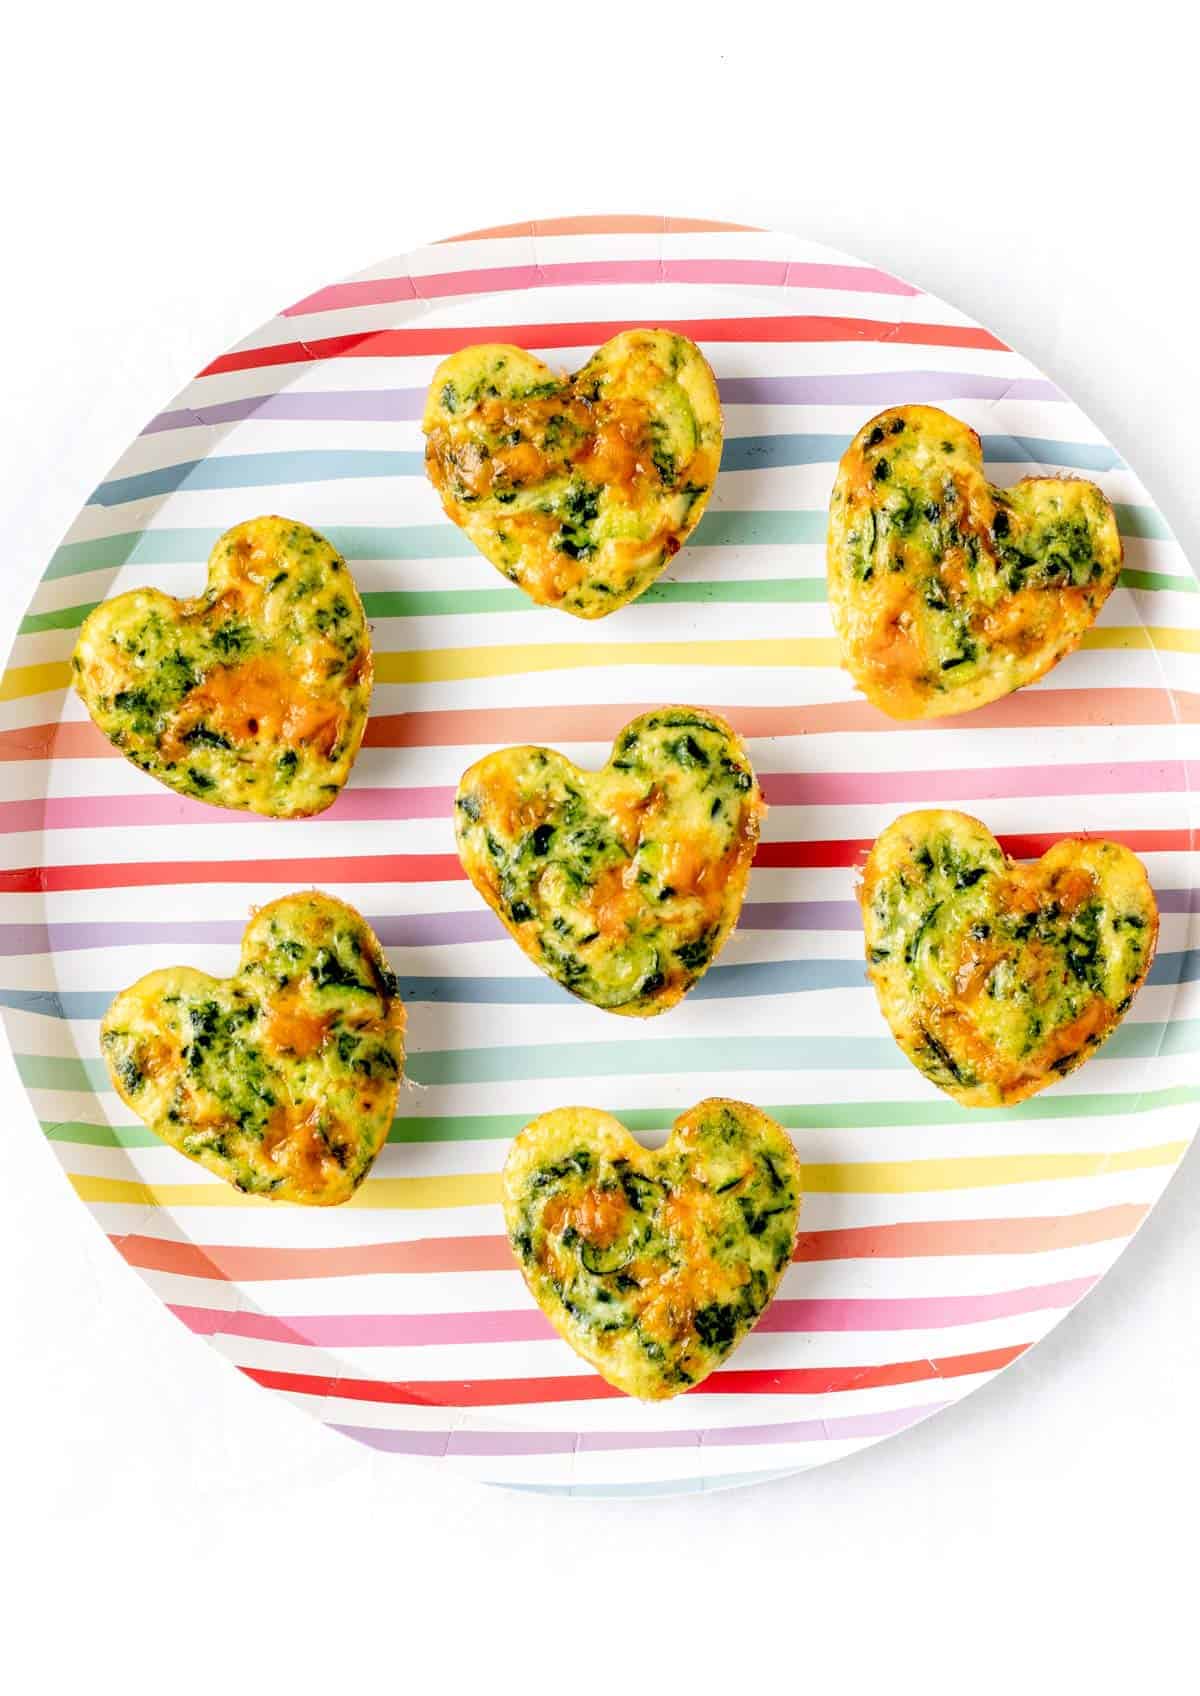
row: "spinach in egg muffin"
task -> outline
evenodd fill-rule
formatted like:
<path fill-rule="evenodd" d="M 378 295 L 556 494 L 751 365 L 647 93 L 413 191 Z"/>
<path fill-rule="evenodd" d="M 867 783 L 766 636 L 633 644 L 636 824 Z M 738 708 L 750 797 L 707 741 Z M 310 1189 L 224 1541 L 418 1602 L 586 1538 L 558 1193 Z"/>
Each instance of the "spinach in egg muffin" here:
<path fill-rule="evenodd" d="M 423 416 L 427 471 L 448 515 L 494 565 L 536 601 L 588 619 L 605 616 L 643 593 L 697 525 L 713 488 L 722 449 L 722 421 L 715 379 L 699 348 L 685 337 L 663 330 L 635 329 L 611 338 L 572 378 L 560 377 L 535 356 L 513 345 L 491 344 L 463 348 L 437 367 Z"/>
<path fill-rule="evenodd" d="M 765 808 L 757 780 L 741 740 L 718 716 L 691 707 L 663 707 L 632 721 L 617 737 L 609 761 L 599 774 L 585 773 L 552 748 L 518 747 L 489 754 L 463 774 L 456 797 L 455 818 L 459 857 L 469 877 L 531 959 L 573 994 L 611 1012 L 648 1017 L 674 1006 L 708 968 L 737 920 Z"/>
<path fill-rule="evenodd" d="M 828 588 L 831 613 L 847 669 L 869 700 L 896 719 L 925 718 L 967 712 L 1036 680 L 1078 646 L 1118 580 L 1123 550 L 1113 509 L 1099 487 L 1080 478 L 1028 477 L 1004 491 L 986 482 L 981 442 L 974 430 L 937 408 L 912 405 L 888 409 L 861 427 L 841 460 L 831 499 L 828 544 Z"/>
<path fill-rule="evenodd" d="M 165 1142 L 247 1194 L 311 1205 L 345 1202 L 364 1179 L 389 1132 L 404 1062 L 405 1009 L 381 948 L 370 926 L 353 908 L 316 890 L 283 897 L 258 911 L 244 933 L 238 971 L 223 981 L 184 965 L 151 972 L 115 998 L 102 1022 L 101 1047 L 115 1087 L 126 1104 Z"/>
<path fill-rule="evenodd" d="M 504 1209 L 509 1241 L 532 1295 L 566 1341 L 612 1385 L 642 1399 L 665 1399 L 693 1387 L 719 1366 L 762 1315 L 793 1255 L 801 1196 L 801 1172 L 791 1140 L 781 1126 L 755 1107 L 733 1100 L 707 1099 L 679 1117 L 660 1152 L 643 1148 L 612 1115 L 589 1108 L 563 1108 L 544 1114 L 523 1129 L 510 1150 L 503 1173 Z"/>
<path fill-rule="evenodd" d="M 345 784 L 363 737 L 372 686 L 372 655 L 363 608 L 345 560 L 325 538 L 301 523 L 271 515 L 241 523 L 218 538 L 209 557 L 207 587 L 202 595 L 181 601 L 156 589 L 136 589 L 99 604 L 81 627 L 73 658 L 75 686 L 96 725 L 128 759 L 172 790 L 211 804 L 276 817 L 308 816 L 327 809 Z"/>
<path fill-rule="evenodd" d="M 1158 931 L 1157 905 L 1141 860 L 1123 845 L 1105 841 L 1063 839 L 1033 864 L 1013 864 L 984 824 L 958 811 L 930 810 L 905 814 L 879 835 L 868 858 L 860 891 L 869 974 L 896 1042 L 926 1077 L 965 1106 L 1009 1106 L 1043 1089 L 1090 1058 L 1123 1017 L 1152 964 Z"/>

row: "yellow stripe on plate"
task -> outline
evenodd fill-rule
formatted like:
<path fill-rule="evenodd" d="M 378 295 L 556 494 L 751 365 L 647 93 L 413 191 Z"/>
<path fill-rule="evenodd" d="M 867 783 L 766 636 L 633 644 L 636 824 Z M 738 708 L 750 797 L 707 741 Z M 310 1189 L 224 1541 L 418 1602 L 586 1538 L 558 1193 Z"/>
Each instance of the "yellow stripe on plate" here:
<path fill-rule="evenodd" d="M 377 654 L 375 673 L 377 681 L 390 684 L 455 681 L 492 676 L 515 675 L 537 671 L 635 665 L 658 666 L 677 665 L 767 667 L 836 667 L 839 662 L 838 645 L 832 638 L 794 638 L 711 642 L 601 643 L 585 646 L 562 644 L 526 644 Z"/>
<path fill-rule="evenodd" d="M 837 642 L 830 637 L 707 642 L 601 643 L 586 647 L 563 644 L 526 644 L 387 653 L 376 655 L 375 676 L 383 684 L 408 684 L 455 681 L 545 671 L 614 666 L 786 667 L 835 668 L 841 663 Z M 1200 630 L 1137 626 L 1089 630 L 1081 646 L 1090 650 L 1139 649 L 1200 653 Z M 0 702 L 68 688 L 72 679 L 69 661 L 10 668 L 0 680 Z"/>
<path fill-rule="evenodd" d="M 70 684 L 72 675 L 70 663 L 65 660 L 34 665 L 9 668 L 0 679 L 0 701 L 7 701 L 67 688 Z"/>
<path fill-rule="evenodd" d="M 469 1174 L 448 1177 L 378 1179 L 369 1181 L 344 1205 L 399 1210 L 423 1210 L 499 1203 L 500 1181 L 498 1174 Z M 264 1207 L 280 1205 L 264 1197 L 248 1195 L 222 1182 L 190 1184 L 153 1184 L 72 1173 L 69 1178 L 79 1197 L 87 1202 L 173 1208 L 196 1207 Z"/>
<path fill-rule="evenodd" d="M 1102 1153 L 1001 1155 L 886 1162 L 854 1162 L 803 1166 L 802 1188 L 812 1193 L 862 1194 L 914 1193 L 1000 1186 L 1021 1183 L 1092 1177 L 1177 1163 L 1188 1143 L 1174 1142 L 1151 1147 Z"/>
<path fill-rule="evenodd" d="M 856 1162 L 804 1165 L 803 1188 L 810 1193 L 867 1194 L 917 1193 L 1091 1177 L 1177 1163 L 1188 1145 L 1183 1141 L 1108 1153 L 1004 1155 L 886 1162 Z M 383 1178 L 367 1180 L 346 1206 L 393 1210 L 419 1210 L 500 1204 L 500 1175 L 488 1173 L 421 1178 Z M 223 1183 L 155 1185 L 72 1173 L 70 1182 L 84 1201 L 143 1206 L 181 1207 L 276 1206 L 266 1198 L 247 1195 Z"/>
<path fill-rule="evenodd" d="M 1084 637 L 1082 647 L 1089 649 L 1153 649 L 1182 652 L 1200 652 L 1200 630 L 1140 626 L 1136 627 L 1115 627 L 1090 630 Z"/>

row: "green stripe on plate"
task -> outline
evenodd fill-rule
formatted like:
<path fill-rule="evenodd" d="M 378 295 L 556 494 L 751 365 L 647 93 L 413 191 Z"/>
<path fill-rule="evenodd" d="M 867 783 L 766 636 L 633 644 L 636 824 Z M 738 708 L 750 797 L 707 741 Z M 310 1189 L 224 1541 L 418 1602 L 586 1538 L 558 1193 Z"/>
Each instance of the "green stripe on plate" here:
<path fill-rule="evenodd" d="M 540 610 L 520 589 L 502 587 L 485 589 L 365 592 L 362 597 L 367 616 L 372 619 L 529 612 Z M 646 604 L 774 604 L 821 603 L 827 598 L 823 577 L 770 580 L 660 582 L 648 588 L 639 599 Z M 18 632 L 23 635 L 78 628 L 98 603 L 90 602 L 46 612 L 28 614 L 22 621 Z"/>
<path fill-rule="evenodd" d="M 811 1071 L 835 1069 L 904 1070 L 909 1063 L 889 1037 L 827 1036 L 742 1036 L 715 1040 L 708 1037 L 591 1042 L 584 1051 L 576 1042 L 485 1047 L 411 1053 L 406 1070 L 412 1081 L 426 1086 L 513 1080 L 758 1070 Z M 1102 1058 L 1152 1058 L 1196 1052 L 1200 1047 L 1200 1020 L 1177 1020 L 1165 1026 L 1155 1020 L 1120 1025 L 1102 1049 Z M 103 1060 L 17 1054 L 18 1072 L 30 1088 L 113 1092 Z"/>
<path fill-rule="evenodd" d="M 54 1142 L 100 1147 L 142 1148 L 162 1145 L 161 1140 L 147 1127 L 141 1124 L 112 1126 L 75 1121 L 42 1121 L 41 1125 L 46 1138 Z"/>
<path fill-rule="evenodd" d="M 1164 590 L 1191 594 L 1200 593 L 1200 584 L 1195 577 L 1178 576 L 1126 568 L 1122 570 L 1119 581 L 1123 587 L 1141 590 Z"/>
<path fill-rule="evenodd" d="M 1200 1086 L 1177 1086 L 1158 1090 L 1113 1094 L 1040 1096 L 1006 1109 L 965 1109 L 950 1101 L 818 1103 L 764 1106 L 763 1110 L 789 1129 L 872 1128 L 981 1124 L 1031 1120 L 1054 1120 L 1143 1113 L 1200 1102 Z M 392 1125 L 388 1142 L 406 1144 L 506 1140 L 516 1136 L 528 1121 L 528 1116 L 499 1114 L 437 1118 L 399 1117 Z M 112 1126 L 72 1121 L 41 1121 L 48 1140 L 94 1146 L 134 1148 L 158 1146 L 160 1140 L 143 1124 Z M 634 1133 L 666 1129 L 672 1117 L 670 1109 L 617 1109 L 617 1117 Z"/>
<path fill-rule="evenodd" d="M 1113 507 L 1120 531 L 1126 536 L 1146 539 L 1173 540 L 1172 531 L 1154 507 L 1114 502 Z"/>
<path fill-rule="evenodd" d="M 761 1109 L 789 1129 L 854 1128 L 880 1128 L 931 1125 L 998 1123 L 1016 1120 L 1047 1120 L 1141 1113 L 1200 1102 L 1200 1086 L 1178 1086 L 1159 1090 L 1117 1094 L 1041 1096 L 1004 1109 L 966 1109 L 951 1101 L 816 1103 L 765 1106 Z M 388 1141 L 402 1143 L 423 1143 L 507 1139 L 516 1136 L 529 1119 L 521 1115 L 482 1115 L 447 1118 L 399 1118 L 394 1122 Z M 617 1109 L 616 1116 L 634 1133 L 667 1128 L 673 1116 L 668 1108 L 656 1109 Z"/>
<path fill-rule="evenodd" d="M 51 558 L 43 577 L 52 580 L 125 565 L 202 564 L 220 532 L 211 528 L 164 529 L 129 532 L 62 545 Z M 823 543 L 826 534 L 827 514 L 822 508 L 785 510 L 708 510 L 693 536 L 691 546 L 744 546 Z M 470 541 L 450 524 L 435 525 L 387 526 L 329 526 L 324 533 L 346 557 L 356 560 L 424 559 L 479 556 Z M 1135 538 L 1171 540 L 1171 531 L 1154 507 L 1116 503 L 1114 508 L 1122 534 Z"/>
<path fill-rule="evenodd" d="M 826 601 L 826 586 L 822 577 L 797 577 L 782 579 L 719 581 L 659 581 L 638 597 L 643 604 L 818 604 Z M 520 589 L 499 587 L 491 589 L 365 592 L 362 597 L 369 619 L 539 611 Z M 91 602 L 25 616 L 18 631 L 23 635 L 77 628 L 99 602 Z M 1121 586 L 1137 590 L 1200 593 L 1200 585 L 1195 578 L 1126 569 L 1120 575 Z"/>

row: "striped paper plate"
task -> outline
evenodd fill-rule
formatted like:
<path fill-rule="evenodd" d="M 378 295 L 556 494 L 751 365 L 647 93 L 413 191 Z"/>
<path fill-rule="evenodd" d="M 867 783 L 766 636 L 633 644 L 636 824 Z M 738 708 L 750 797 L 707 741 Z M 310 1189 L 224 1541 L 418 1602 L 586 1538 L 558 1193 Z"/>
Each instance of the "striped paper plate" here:
<path fill-rule="evenodd" d="M 144 431 L 93 495 L 44 572 L 0 689 L 3 845 L 0 1001 L 29 1096 L 74 1188 L 118 1250 L 182 1320 L 248 1376 L 359 1442 L 529 1489 L 597 1494 L 700 1489 L 799 1470 L 849 1453 L 958 1400 L 1023 1353 L 1098 1281 L 1160 1193 L 1193 1132 L 1199 1096 L 1194 887 L 1200 595 L 1181 552 L 1128 466 L 1051 381 L 965 316 L 894 277 L 790 236 L 701 222 L 627 217 L 505 227 L 423 249 L 303 300 L 207 367 Z M 661 701 L 688 701 L 724 712 L 747 737 L 772 808 L 738 932 L 688 1002 L 658 1021 L 621 1021 L 574 1001 L 527 962 L 463 878 L 452 846 L 451 795 L 461 770 L 493 746 L 533 739 L 597 766 L 622 723 Z M 1044 682 L 963 719 L 898 726 L 856 698 L 837 661 L 824 595 L 824 514 L 836 460 L 859 423 L 886 403 L 941 403 L 980 431 L 995 481 L 1063 467 L 1095 478 L 1117 504 L 1127 565 L 1096 629 Z M 510 1137 L 535 1112 L 572 1102 L 609 1108 L 651 1139 L 706 1093 L 753 1100 L 792 1128 L 807 1176 L 801 1240 L 776 1302 L 730 1363 L 695 1392 L 653 1407 L 618 1396 L 558 1339 L 528 1297 L 503 1241 L 497 1179 Z M 244 1199 L 136 1125 L 107 1085 L 96 1024 L 112 993 L 150 969 L 181 960 L 226 975 L 251 906 L 314 883 L 359 905 L 388 947 L 410 1011 L 410 1081 L 375 1173 L 348 1207 L 311 1211 Z M 904 808 L 946 802 L 978 813 L 1019 857 L 1081 830 L 1123 840 L 1147 860 L 1165 920 L 1150 984 L 1100 1056 L 1045 1094 L 1009 1112 L 961 1111 L 900 1057 L 865 983 L 853 882 L 867 842 Z M 374 625 L 378 680 L 363 753 L 344 796 L 319 820 L 269 823 L 174 797 L 112 752 L 68 689 L 68 660 L 79 620 L 98 599 L 143 583 L 195 593 L 212 539 L 233 522 L 267 511 L 298 517 L 325 532 L 350 560 Z M 419 417 L 430 373 L 444 353 L 476 340 L 513 339 L 570 368 L 621 327 L 669 324 L 700 341 L 720 379 L 728 439 L 714 499 L 692 542 L 641 601 L 594 625 L 531 606 L 446 521 L 423 474 Z"/>

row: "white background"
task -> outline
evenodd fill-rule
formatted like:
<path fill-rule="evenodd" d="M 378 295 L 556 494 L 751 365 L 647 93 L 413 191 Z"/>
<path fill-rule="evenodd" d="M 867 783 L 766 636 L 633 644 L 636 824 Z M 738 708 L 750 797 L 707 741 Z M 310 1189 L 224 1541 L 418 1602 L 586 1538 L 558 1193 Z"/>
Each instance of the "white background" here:
<path fill-rule="evenodd" d="M 791 229 L 903 274 L 980 319 L 1060 382 L 1133 462 L 1194 560 L 1200 557 L 1197 98 L 1193 56 L 1166 6 L 786 3 L 784 24 L 751 0 L 696 5 L 358 4 L 50 5 L 6 23 L 0 133 L 2 375 L 0 381 L 1 648 L 4 652 L 36 578 L 82 501 L 141 426 L 211 356 L 307 291 L 428 239 L 517 218 L 587 211 L 667 211 Z M 725 1495 L 633 1503 L 554 1501 L 490 1490 L 403 1458 L 371 1457 L 246 1382 L 183 1329 L 115 1256 L 66 1186 L 24 1100 L 6 1050 L 0 1058 L 0 1566 L 0 1679 L 14 1690 L 330 1692 L 368 1679 L 384 1688 L 543 1690 L 723 1688 L 1088 1691 L 1193 1689 L 1200 1417 L 1200 1158 L 1192 1157 L 1105 1284 L 1048 1341 L 960 1408 L 829 1470 Z"/>

